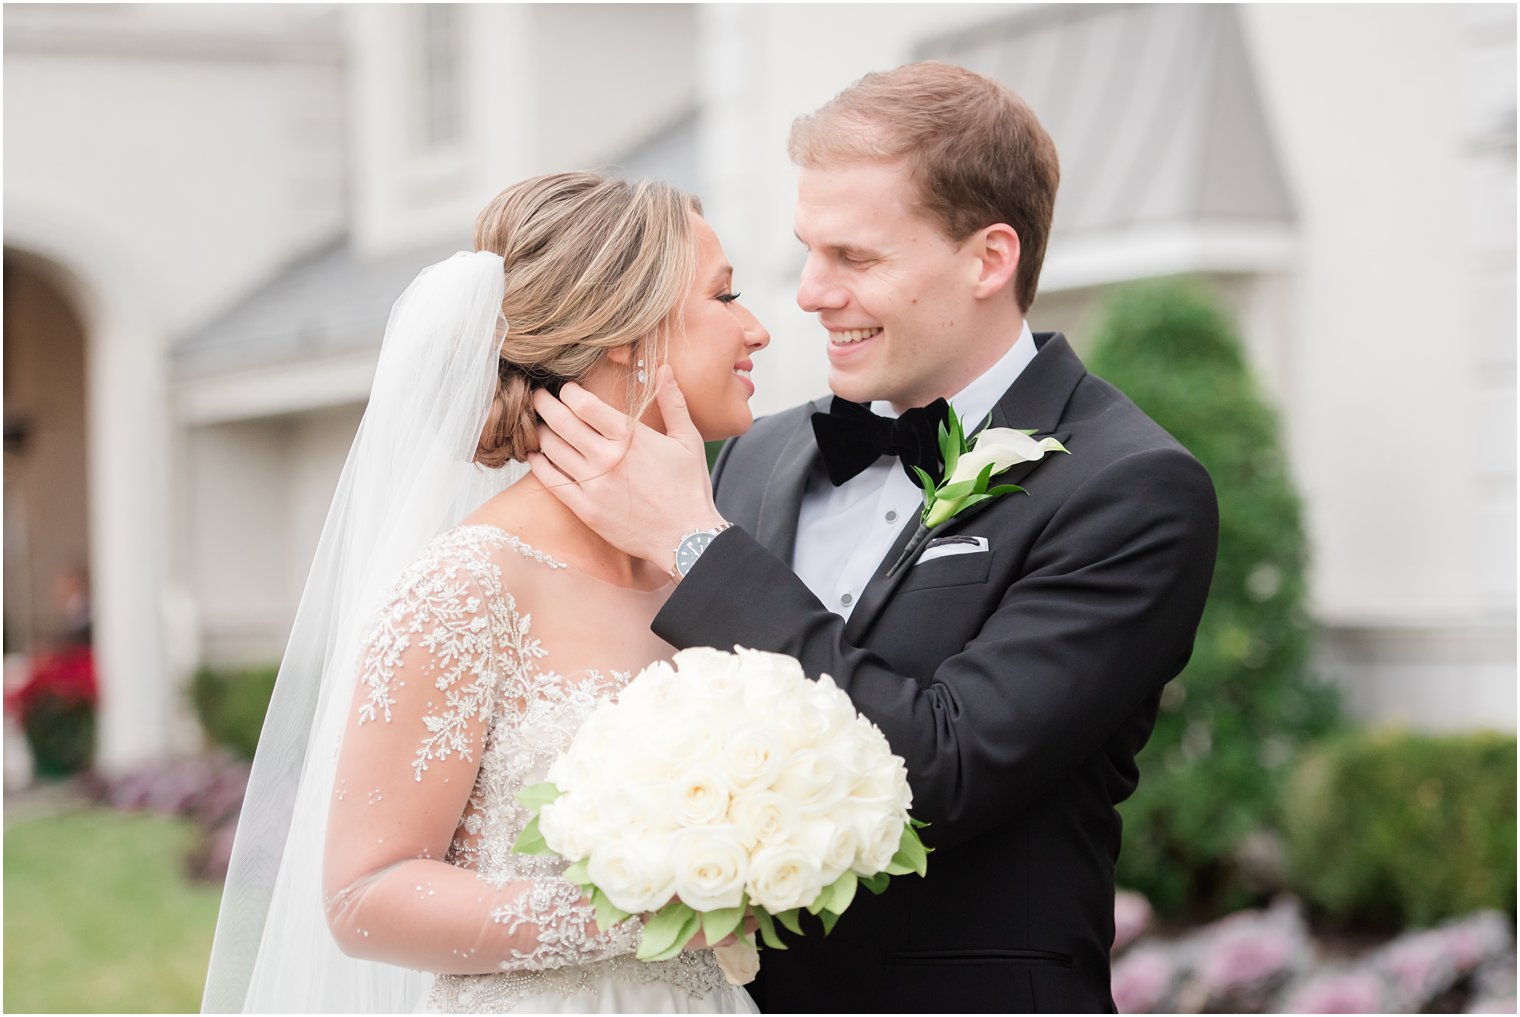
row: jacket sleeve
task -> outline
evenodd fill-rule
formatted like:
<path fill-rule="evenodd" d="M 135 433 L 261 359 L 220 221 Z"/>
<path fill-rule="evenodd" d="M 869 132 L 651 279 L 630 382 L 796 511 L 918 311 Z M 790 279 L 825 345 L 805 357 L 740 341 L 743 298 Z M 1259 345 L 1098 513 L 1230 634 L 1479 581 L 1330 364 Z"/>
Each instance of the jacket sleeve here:
<path fill-rule="evenodd" d="M 1137 708 L 1185 665 L 1207 593 L 1217 545 L 1217 505 L 1208 475 L 1194 459 L 1177 449 L 1157 449 L 1131 454 L 1096 472 L 1068 497 L 1033 544 L 1018 578 L 1008 586 L 975 637 L 924 680 L 896 672 L 881 656 L 844 640 L 845 621 L 825 608 L 787 566 L 736 526 L 719 535 L 656 617 L 653 630 L 673 645 L 746 646 L 794 655 L 810 675 L 830 674 L 863 714 L 879 726 L 908 765 L 916 816 L 931 823 L 935 843 L 954 844 L 1004 820 L 1098 750 Z"/>

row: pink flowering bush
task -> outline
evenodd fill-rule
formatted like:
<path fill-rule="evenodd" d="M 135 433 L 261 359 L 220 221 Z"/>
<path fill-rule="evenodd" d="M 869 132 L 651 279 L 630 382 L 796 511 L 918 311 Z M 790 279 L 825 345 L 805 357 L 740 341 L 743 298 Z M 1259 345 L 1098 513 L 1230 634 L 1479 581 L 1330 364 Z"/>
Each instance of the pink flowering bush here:
<path fill-rule="evenodd" d="M 1483 910 L 1430 929 L 1411 931 L 1353 957 L 1331 960 L 1309 934 L 1300 902 L 1284 897 L 1265 910 L 1242 911 L 1180 937 L 1166 939 L 1141 932 L 1127 939 L 1121 955 L 1119 928 L 1133 929 L 1144 910 L 1129 894 L 1116 897 L 1116 959 L 1112 971 L 1112 992 L 1120 1013 L 1203 1012 L 1358 1013 L 1515 1012 L 1516 964 L 1514 927 L 1504 913 Z"/>

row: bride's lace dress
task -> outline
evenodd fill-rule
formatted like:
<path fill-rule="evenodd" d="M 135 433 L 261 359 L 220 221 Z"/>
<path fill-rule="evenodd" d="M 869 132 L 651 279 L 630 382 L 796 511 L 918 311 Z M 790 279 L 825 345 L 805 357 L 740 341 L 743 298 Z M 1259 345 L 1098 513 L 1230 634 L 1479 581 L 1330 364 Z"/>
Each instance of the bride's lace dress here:
<path fill-rule="evenodd" d="M 578 571 L 493 526 L 462 526 L 438 538 L 401 578 L 366 641 L 351 723 L 345 735 L 331 804 L 325 877 L 328 924 L 346 952 L 437 974 L 427 1007 L 444 1012 L 533 1011 L 724 1012 L 753 1011 L 748 995 L 726 983 L 710 951 L 686 952 L 671 961 L 644 964 L 633 957 L 642 927 L 636 918 L 600 931 L 578 888 L 559 877 L 561 861 L 513 854 L 511 848 L 529 816 L 514 796 L 524 787 L 539 782 L 598 700 L 615 695 L 643 666 L 672 652 L 648 628 L 670 587 L 646 591 L 615 586 Z"/>

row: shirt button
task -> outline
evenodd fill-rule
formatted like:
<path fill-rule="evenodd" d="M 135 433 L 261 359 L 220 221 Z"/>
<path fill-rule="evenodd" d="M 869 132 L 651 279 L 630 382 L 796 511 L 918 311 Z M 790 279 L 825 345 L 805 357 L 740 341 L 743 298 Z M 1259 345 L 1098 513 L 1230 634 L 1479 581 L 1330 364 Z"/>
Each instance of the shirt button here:
<path fill-rule="evenodd" d="M 846 592 L 841 598 L 841 603 L 845 606 L 850 606 L 853 602 L 853 596 Z"/>
<path fill-rule="evenodd" d="M 889 510 L 885 515 L 886 521 L 890 523 L 895 521 L 897 517 L 895 510 Z"/>

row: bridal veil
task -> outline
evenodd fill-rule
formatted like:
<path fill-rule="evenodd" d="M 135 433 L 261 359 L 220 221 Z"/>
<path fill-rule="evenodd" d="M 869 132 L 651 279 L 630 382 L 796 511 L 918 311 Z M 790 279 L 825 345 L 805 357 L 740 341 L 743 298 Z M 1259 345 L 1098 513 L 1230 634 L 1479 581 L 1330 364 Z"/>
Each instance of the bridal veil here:
<path fill-rule="evenodd" d="M 203 999 L 204 1012 L 409 1012 L 419 1007 L 430 975 L 342 955 L 328 930 L 322 898 L 322 856 L 337 756 L 353 696 L 357 659 L 367 623 L 400 573 L 425 545 L 522 474 L 520 469 L 485 469 L 472 463 L 497 383 L 504 281 L 503 260 L 490 252 L 460 253 L 423 271 L 392 308 L 367 408 L 339 481 L 300 603 L 259 742 L 233 848 Z"/>

